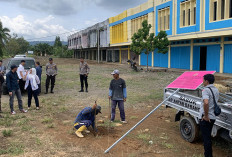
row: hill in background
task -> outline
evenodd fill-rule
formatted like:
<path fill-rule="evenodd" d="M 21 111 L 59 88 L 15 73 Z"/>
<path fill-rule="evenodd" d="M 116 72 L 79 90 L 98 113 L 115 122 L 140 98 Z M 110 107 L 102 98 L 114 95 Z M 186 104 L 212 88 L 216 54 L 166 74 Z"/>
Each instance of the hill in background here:
<path fill-rule="evenodd" d="M 54 44 L 54 41 L 32 41 L 28 43 L 32 46 L 33 46 L 40 43 L 46 43 L 50 45 L 51 46 L 55 45 Z M 68 43 L 64 41 L 60 41 L 62 42 L 62 45 L 67 45 Z"/>

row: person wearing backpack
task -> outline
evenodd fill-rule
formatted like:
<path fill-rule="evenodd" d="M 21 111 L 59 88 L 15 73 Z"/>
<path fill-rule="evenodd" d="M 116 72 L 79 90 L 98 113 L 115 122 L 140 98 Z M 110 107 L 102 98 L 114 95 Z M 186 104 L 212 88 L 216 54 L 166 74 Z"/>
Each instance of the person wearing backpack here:
<path fill-rule="evenodd" d="M 216 106 L 219 99 L 219 92 L 217 88 L 213 85 L 215 80 L 215 79 L 214 75 L 210 74 L 206 74 L 208 75 L 204 75 L 203 83 L 204 87 L 204 88 L 202 92 L 202 96 L 203 102 L 200 108 L 200 129 L 202 133 L 202 136 L 204 144 L 204 156 L 207 157 L 211 157 L 213 156 L 211 136 L 212 129 L 216 119 L 215 110 L 215 106 Z"/>

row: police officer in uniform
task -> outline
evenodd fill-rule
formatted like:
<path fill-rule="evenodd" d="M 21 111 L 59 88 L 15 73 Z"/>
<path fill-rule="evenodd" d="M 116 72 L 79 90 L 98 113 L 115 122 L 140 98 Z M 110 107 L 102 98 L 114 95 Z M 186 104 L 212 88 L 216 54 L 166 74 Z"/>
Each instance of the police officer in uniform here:
<path fill-rule="evenodd" d="M 48 90 L 50 82 L 51 79 L 51 93 L 55 93 L 53 91 L 55 83 L 55 78 L 57 74 L 57 67 L 55 63 L 53 63 L 53 59 L 51 58 L 49 58 L 49 63 L 46 64 L 46 73 L 47 77 L 46 82 L 46 93 L 44 94 L 48 94 Z"/>

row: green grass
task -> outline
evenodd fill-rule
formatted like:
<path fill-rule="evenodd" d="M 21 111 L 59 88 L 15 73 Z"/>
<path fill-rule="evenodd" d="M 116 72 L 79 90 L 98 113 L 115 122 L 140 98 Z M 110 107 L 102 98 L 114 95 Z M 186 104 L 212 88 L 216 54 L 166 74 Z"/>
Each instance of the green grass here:
<path fill-rule="evenodd" d="M 151 139 L 151 135 L 146 133 L 141 133 L 137 135 L 137 138 L 142 140 L 146 142 L 147 142 Z"/>
<path fill-rule="evenodd" d="M 12 155 L 16 155 L 14 156 L 22 154 L 24 152 L 23 148 L 25 147 L 21 144 L 15 143 L 10 144 L 6 149 L 4 149 L 0 148 L 0 155 L 8 154 Z"/>
<path fill-rule="evenodd" d="M 136 119 L 138 119 L 138 117 L 136 116 L 131 116 L 130 118 L 131 120 Z"/>
<path fill-rule="evenodd" d="M 47 128 L 55 128 L 55 126 L 52 122 L 51 124 L 49 124 L 48 123 Z"/>
<path fill-rule="evenodd" d="M 13 132 L 12 130 L 3 130 L 2 133 L 4 137 L 8 137 L 12 136 Z"/>
<path fill-rule="evenodd" d="M 174 148 L 174 145 L 169 143 L 163 142 L 162 143 L 162 144 L 165 148 L 172 149 Z"/>
<path fill-rule="evenodd" d="M 41 122 L 44 123 L 49 124 L 47 123 L 52 123 L 53 121 L 53 119 L 49 117 L 45 117 L 44 120 L 43 118 Z"/>

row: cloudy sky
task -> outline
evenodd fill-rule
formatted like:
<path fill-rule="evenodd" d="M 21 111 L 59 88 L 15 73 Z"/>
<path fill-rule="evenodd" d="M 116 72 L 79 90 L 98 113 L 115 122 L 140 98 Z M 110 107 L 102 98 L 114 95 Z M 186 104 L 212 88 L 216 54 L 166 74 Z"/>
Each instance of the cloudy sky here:
<path fill-rule="evenodd" d="M 147 1 L 148 0 L 0 0 L 0 19 L 5 27 L 8 27 L 11 31 L 11 33 L 15 33 L 19 36 L 23 36 L 26 40 L 30 41 L 45 40 L 54 40 L 54 35 L 62 34 L 64 35 L 60 35 L 63 40 L 67 40 L 67 36 L 71 33 L 81 29 L 85 28 L 94 24 L 105 20 L 109 17 L 114 16 L 129 8 L 135 7 L 136 6 Z"/>

